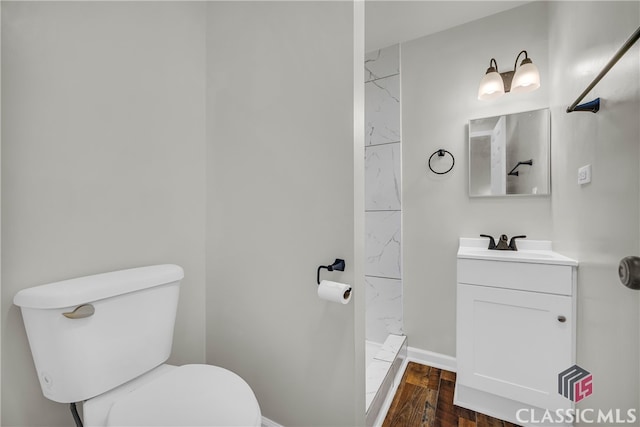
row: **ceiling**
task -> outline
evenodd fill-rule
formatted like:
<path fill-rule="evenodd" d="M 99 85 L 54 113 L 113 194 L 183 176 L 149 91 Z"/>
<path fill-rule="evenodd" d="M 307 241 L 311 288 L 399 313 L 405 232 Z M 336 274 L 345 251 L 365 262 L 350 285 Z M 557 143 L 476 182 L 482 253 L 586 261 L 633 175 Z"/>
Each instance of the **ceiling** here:
<path fill-rule="evenodd" d="M 403 0 L 365 0 L 365 51 L 367 52 L 428 35 L 494 14 L 531 2 L 531 0 L 525 1 L 451 1 L 415 0 L 411 1 Z"/>

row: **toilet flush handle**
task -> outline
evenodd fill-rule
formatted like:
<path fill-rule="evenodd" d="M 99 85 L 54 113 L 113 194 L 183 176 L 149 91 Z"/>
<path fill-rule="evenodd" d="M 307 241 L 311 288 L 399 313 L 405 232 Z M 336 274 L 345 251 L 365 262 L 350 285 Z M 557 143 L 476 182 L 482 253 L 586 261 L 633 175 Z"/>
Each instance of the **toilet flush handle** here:
<path fill-rule="evenodd" d="M 72 312 L 68 312 L 62 313 L 65 317 L 72 319 L 79 319 L 88 317 L 92 316 L 95 312 L 94 306 L 90 304 L 84 304 L 75 308 Z"/>

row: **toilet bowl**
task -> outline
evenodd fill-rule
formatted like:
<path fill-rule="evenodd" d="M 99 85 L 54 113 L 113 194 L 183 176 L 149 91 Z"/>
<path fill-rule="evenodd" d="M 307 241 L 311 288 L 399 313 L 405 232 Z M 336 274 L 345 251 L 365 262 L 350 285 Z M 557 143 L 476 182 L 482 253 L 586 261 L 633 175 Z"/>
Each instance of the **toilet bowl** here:
<path fill-rule="evenodd" d="M 195 364 L 179 366 L 162 365 L 151 372 L 129 383 L 83 403 L 84 427 L 103 426 L 125 427 L 134 426 L 257 426 L 261 426 L 261 415 L 258 403 L 249 385 L 241 377 L 230 371 L 216 366 Z"/>
<path fill-rule="evenodd" d="M 62 403 L 83 402 L 84 426 L 261 426 L 261 414 L 258 402 L 250 386 L 238 375 L 222 367 L 200 364 L 177 366 L 164 364 L 170 354 L 180 283 L 184 275 L 182 268 L 175 265 L 158 265 L 95 275 L 48 284 L 22 290 L 14 298 L 14 304 L 20 306 L 43 395 L 51 400 Z"/>

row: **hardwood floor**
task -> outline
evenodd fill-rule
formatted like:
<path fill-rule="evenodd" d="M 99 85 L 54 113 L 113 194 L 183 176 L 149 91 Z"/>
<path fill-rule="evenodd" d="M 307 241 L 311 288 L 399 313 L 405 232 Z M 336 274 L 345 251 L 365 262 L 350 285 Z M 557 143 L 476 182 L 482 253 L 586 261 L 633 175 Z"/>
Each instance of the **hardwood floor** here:
<path fill-rule="evenodd" d="M 456 426 L 467 427 L 516 427 L 514 424 L 500 420 L 463 408 L 453 405 L 453 399 L 456 374 L 452 372 L 431 367 L 412 362 L 409 362 L 389 410 L 383 423 L 383 427 L 452 427 Z"/>

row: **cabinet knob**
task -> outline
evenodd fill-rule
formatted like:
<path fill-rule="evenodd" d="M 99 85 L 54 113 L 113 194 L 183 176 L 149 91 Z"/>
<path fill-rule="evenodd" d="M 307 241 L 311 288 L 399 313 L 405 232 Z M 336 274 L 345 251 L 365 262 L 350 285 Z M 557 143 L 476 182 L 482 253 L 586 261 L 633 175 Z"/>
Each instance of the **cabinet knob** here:
<path fill-rule="evenodd" d="M 559 315 L 557 318 L 558 321 L 562 323 L 566 322 L 566 317 L 562 315 Z"/>

